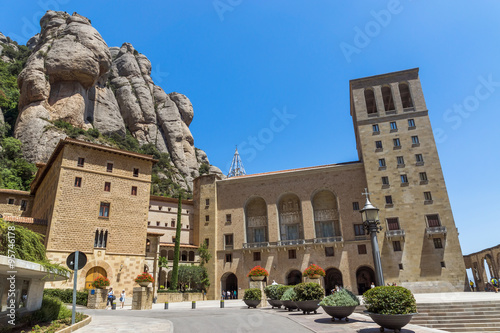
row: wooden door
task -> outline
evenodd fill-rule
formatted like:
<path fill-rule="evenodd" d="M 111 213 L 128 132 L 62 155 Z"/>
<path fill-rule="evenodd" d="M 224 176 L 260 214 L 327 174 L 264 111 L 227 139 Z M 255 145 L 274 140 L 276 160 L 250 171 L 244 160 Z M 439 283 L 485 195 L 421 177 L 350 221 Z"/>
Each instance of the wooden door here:
<path fill-rule="evenodd" d="M 95 279 L 101 276 L 106 277 L 107 277 L 107 273 L 106 272 L 102 267 L 96 266 L 90 269 L 87 273 L 86 277 L 85 288 L 89 289 L 93 289 L 92 284 Z"/>

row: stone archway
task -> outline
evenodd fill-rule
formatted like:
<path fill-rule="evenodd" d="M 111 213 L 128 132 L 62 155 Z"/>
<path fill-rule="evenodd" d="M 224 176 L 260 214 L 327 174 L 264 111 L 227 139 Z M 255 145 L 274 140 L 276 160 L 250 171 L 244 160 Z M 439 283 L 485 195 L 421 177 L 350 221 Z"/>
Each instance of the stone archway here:
<path fill-rule="evenodd" d="M 293 270 L 289 272 L 286 277 L 286 284 L 289 285 L 294 285 L 298 284 L 302 282 L 302 273 L 298 270 Z"/>
<path fill-rule="evenodd" d="M 105 269 L 99 266 L 95 266 L 91 268 L 86 272 L 85 284 L 85 288 L 88 289 L 95 289 L 92 285 L 93 281 L 98 278 L 101 277 L 107 278 L 107 273 Z"/>
<path fill-rule="evenodd" d="M 325 291 L 326 295 L 329 295 L 336 286 L 343 287 L 343 279 L 341 271 L 336 268 L 330 268 L 325 271 L 326 274 L 324 278 Z"/>
<path fill-rule="evenodd" d="M 362 266 L 356 270 L 356 281 L 358 289 L 358 294 L 361 295 L 367 290 L 370 289 L 371 283 L 376 281 L 375 280 L 375 273 L 372 268 L 371 268 L 367 266 Z"/>
<path fill-rule="evenodd" d="M 235 290 L 238 294 L 238 281 L 237 276 L 233 273 L 229 272 L 224 274 L 221 278 L 221 296 L 223 291 L 227 293 L 227 291 L 230 291 L 230 294 L 232 298 Z"/>

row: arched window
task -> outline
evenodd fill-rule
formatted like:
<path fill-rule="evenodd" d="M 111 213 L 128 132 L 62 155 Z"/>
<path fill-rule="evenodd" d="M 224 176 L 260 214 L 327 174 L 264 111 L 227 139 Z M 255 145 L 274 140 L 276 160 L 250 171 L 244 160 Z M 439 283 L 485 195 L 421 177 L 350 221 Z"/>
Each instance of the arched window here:
<path fill-rule="evenodd" d="M 107 243 L 108 231 L 107 231 L 96 229 L 94 241 L 94 247 L 99 248 L 106 248 Z"/>
<path fill-rule="evenodd" d="M 302 221 L 301 204 L 300 200 L 297 195 L 291 193 L 283 195 L 278 204 L 280 227 L 280 236 L 282 241 L 303 239 L 303 228 Z"/>
<path fill-rule="evenodd" d="M 194 251 L 189 251 L 189 261 L 191 262 L 195 261 L 195 255 Z"/>
<path fill-rule="evenodd" d="M 181 261 L 187 261 L 187 251 L 182 251 L 181 257 Z"/>
<path fill-rule="evenodd" d="M 369 89 L 365 89 L 364 93 L 366 106 L 368 115 L 369 114 L 372 114 L 377 113 L 376 103 L 375 102 L 375 98 L 373 90 Z"/>
<path fill-rule="evenodd" d="M 409 88 L 408 84 L 404 83 L 400 83 L 399 85 L 399 89 L 402 103 L 403 108 L 409 108 L 413 107 L 413 104 Z"/>
<path fill-rule="evenodd" d="M 99 230 L 97 229 L 95 233 L 94 247 L 98 247 L 99 235 Z"/>
<path fill-rule="evenodd" d="M 267 211 L 267 207 L 266 203 L 264 199 L 260 197 L 254 197 L 247 202 L 245 209 L 246 218 L 247 242 L 249 243 L 253 243 L 268 242 L 268 228 Z"/>
<path fill-rule="evenodd" d="M 105 248 L 106 248 L 107 243 L 108 231 L 105 231 L 104 234 L 103 242 L 102 247 Z"/>
<path fill-rule="evenodd" d="M 393 97 L 391 88 L 389 86 L 385 86 L 383 87 L 382 88 L 382 93 L 385 111 L 390 111 L 395 110 Z"/>
<path fill-rule="evenodd" d="M 321 190 L 313 196 L 313 205 L 315 226 L 316 238 L 325 238 L 337 236 L 341 236 L 340 230 L 339 215 L 336 197 L 332 192 L 325 190 Z"/>

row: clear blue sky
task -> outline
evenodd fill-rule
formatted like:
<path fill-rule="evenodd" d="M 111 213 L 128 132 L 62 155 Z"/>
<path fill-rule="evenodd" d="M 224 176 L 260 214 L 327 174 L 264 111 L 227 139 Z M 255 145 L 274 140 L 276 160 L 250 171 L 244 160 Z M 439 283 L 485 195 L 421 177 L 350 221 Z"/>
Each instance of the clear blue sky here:
<path fill-rule="evenodd" d="M 500 243 L 498 234 L 500 219 L 493 209 L 497 209 L 500 186 L 498 167 L 500 132 L 495 121 L 500 110 L 500 26 L 498 1 L 364 1 L 360 2 L 276 0 L 140 1 L 17 0 L 5 5 L 0 13 L 0 31 L 23 44 L 39 27 L 37 22 L 47 8 L 79 13 L 90 18 L 109 46 L 119 46 L 124 42 L 129 42 L 152 61 L 153 79 L 167 92 L 176 91 L 187 95 L 193 103 L 195 115 L 191 128 L 196 146 L 206 151 L 212 163 L 227 173 L 235 145 L 241 146 L 243 162 L 248 173 L 253 173 L 357 160 L 357 155 L 349 106 L 349 79 L 418 67 L 433 128 L 441 131 L 438 149 L 464 255 Z M 285 126 L 272 126 L 276 112 L 292 114 Z M 341 46 L 358 48 L 346 57 Z M 259 150 L 253 149 L 250 137 L 257 137 Z M 358 31 L 368 32 L 367 39 L 356 38 Z M 476 88 L 481 92 L 490 92 L 476 97 Z M 454 105 L 463 106 L 460 114 Z"/>

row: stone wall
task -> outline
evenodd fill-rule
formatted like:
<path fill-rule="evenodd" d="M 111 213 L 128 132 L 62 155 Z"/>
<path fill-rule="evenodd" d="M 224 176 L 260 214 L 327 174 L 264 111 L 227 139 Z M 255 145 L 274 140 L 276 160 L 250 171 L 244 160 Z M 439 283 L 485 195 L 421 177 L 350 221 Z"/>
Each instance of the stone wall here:
<path fill-rule="evenodd" d="M 205 300 L 203 293 L 177 293 L 163 292 L 159 292 L 157 295 L 157 303 L 163 303 L 167 302 L 172 303 L 176 302 L 197 301 L 201 301 Z"/>
<path fill-rule="evenodd" d="M 88 298 L 87 307 L 90 309 L 104 309 L 106 308 L 107 300 L 107 294 L 109 290 L 107 289 L 95 289 L 93 293 L 89 291 Z"/>

